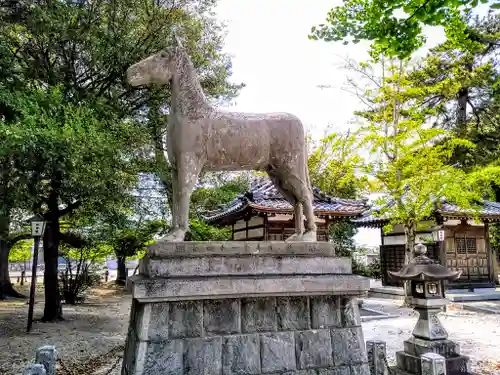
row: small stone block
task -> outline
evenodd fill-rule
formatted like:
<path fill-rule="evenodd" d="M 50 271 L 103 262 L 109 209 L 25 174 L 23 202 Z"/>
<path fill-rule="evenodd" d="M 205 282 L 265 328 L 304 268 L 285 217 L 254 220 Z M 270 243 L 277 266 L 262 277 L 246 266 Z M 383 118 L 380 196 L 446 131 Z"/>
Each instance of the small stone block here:
<path fill-rule="evenodd" d="M 222 337 L 214 337 L 212 338 L 205 338 L 187 339 L 185 342 L 185 363 L 184 363 L 186 375 L 220 375 L 222 370 Z"/>
<path fill-rule="evenodd" d="M 245 333 L 277 331 L 276 298 L 251 298 L 251 299 L 242 299 L 242 310 L 241 314 L 242 324 L 242 331 Z"/>
<path fill-rule="evenodd" d="M 171 302 L 169 310 L 169 338 L 181 338 L 198 337 L 202 336 L 203 312 L 202 301 L 184 301 L 180 302 Z"/>
<path fill-rule="evenodd" d="M 336 327 L 341 327 L 340 311 L 339 307 L 340 299 L 342 297 L 334 296 L 321 296 L 317 297 L 310 297 L 311 311 L 311 325 L 313 329 L 318 329 Z"/>
<path fill-rule="evenodd" d="M 421 375 L 446 375 L 446 361 L 444 357 L 436 353 L 426 353 L 421 356 Z"/>
<path fill-rule="evenodd" d="M 173 340 L 160 343 L 147 343 L 141 342 L 140 345 L 147 345 L 147 347 L 144 359 L 136 365 L 135 374 L 150 375 L 184 375 L 183 360 L 183 356 L 184 352 L 183 347 L 183 340 Z M 141 370 L 140 365 L 142 361 L 143 366 Z"/>
<path fill-rule="evenodd" d="M 310 318 L 309 301 L 307 297 L 281 297 L 277 299 L 278 323 L 279 330 L 303 330 L 310 329 Z"/>
<path fill-rule="evenodd" d="M 386 344 L 384 341 L 376 340 L 370 340 L 366 342 L 366 347 L 368 362 L 370 369 L 370 375 L 385 375 L 387 370 L 384 358 L 386 358 Z"/>
<path fill-rule="evenodd" d="M 56 371 L 57 353 L 55 346 L 46 345 L 48 346 L 43 346 L 39 348 L 36 352 L 36 356 L 35 360 L 37 364 L 42 364 L 45 368 L 47 375 L 56 375 Z"/>
<path fill-rule="evenodd" d="M 240 333 L 241 329 L 240 325 L 241 307 L 239 299 L 224 299 L 220 300 L 204 300 L 204 311 L 203 316 L 205 333 L 209 335 L 219 335 Z"/>
<path fill-rule="evenodd" d="M 343 365 L 349 365 L 363 363 L 367 362 L 366 350 L 362 330 L 360 326 L 355 328 L 331 329 L 334 362 L 336 366 Z"/>
<path fill-rule="evenodd" d="M 254 334 L 255 335 L 239 335 L 229 336 L 224 338 L 222 357 L 223 371 L 223 375 L 242 374 L 261 374 L 260 351 L 260 341 L 258 335 Z"/>
<path fill-rule="evenodd" d="M 45 367 L 41 364 L 32 364 L 24 370 L 23 375 L 46 375 L 46 372 Z"/>
<path fill-rule="evenodd" d="M 133 305 L 134 313 L 134 321 L 133 326 L 139 339 L 145 341 L 160 342 L 168 339 L 169 302 L 161 302 L 159 303 L 137 303 Z"/>
<path fill-rule="evenodd" d="M 261 346 L 262 372 L 266 373 L 271 372 L 278 372 L 296 370 L 295 350 L 294 337 L 293 332 L 281 332 L 279 333 L 260 334 Z"/>
<path fill-rule="evenodd" d="M 297 364 L 299 369 L 307 369 L 332 366 L 333 365 L 332 356 L 332 349 L 330 331 L 328 330 L 308 330 L 310 331 L 298 332 L 295 333 L 295 343 Z"/>

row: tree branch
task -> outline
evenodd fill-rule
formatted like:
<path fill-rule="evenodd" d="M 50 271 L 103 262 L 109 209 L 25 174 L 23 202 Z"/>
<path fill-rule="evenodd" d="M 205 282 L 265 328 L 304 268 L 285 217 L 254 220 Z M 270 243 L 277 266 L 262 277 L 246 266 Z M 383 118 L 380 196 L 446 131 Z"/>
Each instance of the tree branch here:
<path fill-rule="evenodd" d="M 16 235 L 8 240 L 9 245 L 12 246 L 18 242 L 22 240 L 31 239 L 32 237 L 33 236 L 29 233 L 24 233 Z"/>

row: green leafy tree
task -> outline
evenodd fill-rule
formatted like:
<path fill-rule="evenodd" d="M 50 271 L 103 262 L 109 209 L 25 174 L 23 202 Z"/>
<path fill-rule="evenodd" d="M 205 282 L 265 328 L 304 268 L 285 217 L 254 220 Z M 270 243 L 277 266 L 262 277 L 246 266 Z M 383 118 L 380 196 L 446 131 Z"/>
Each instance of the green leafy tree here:
<path fill-rule="evenodd" d="M 357 113 L 366 123 L 364 141 L 371 153 L 366 165 L 366 172 L 378 181 L 386 196 L 378 200 L 379 208 L 378 213 L 390 219 L 389 227 L 395 224 L 403 224 L 406 240 L 406 264 L 412 257 L 418 222 L 432 217 L 434 211 L 444 199 L 454 202 L 463 208 L 475 209 L 475 203 L 484 197 L 489 179 L 498 179 L 499 167 L 491 166 L 467 172 L 450 162 L 457 147 L 472 149 L 475 145 L 467 140 L 455 137 L 450 131 L 433 128 L 426 123 L 428 118 L 434 115 L 432 108 L 423 108 L 419 99 L 420 92 L 411 86 L 404 63 L 396 61 L 396 64 L 386 64 L 387 69 L 379 83 L 377 89 L 366 93 L 372 104 L 371 108 Z"/>
<path fill-rule="evenodd" d="M 308 165 L 311 182 L 322 191 L 333 196 L 344 198 L 355 198 L 360 196 L 366 188 L 368 184 L 368 178 L 359 175 L 363 160 L 357 151 L 356 145 L 360 142 L 357 134 L 349 131 L 345 133 L 332 132 L 318 141 L 313 147 L 308 159 Z"/>
<path fill-rule="evenodd" d="M 14 244 L 10 250 L 9 259 L 10 262 L 14 262 L 18 263 L 25 262 L 31 259 L 32 255 L 31 250 L 33 246 L 33 240 L 21 240 Z"/>
<path fill-rule="evenodd" d="M 469 14 L 471 9 L 488 2 L 487 0 L 454 0 L 450 1 L 422 0 L 389 1 L 373 0 L 344 0 L 342 5 L 332 8 L 328 13 L 325 23 L 312 27 L 310 38 L 315 40 L 336 41 L 341 41 L 345 44 L 358 42 L 364 40 L 372 42 L 371 49 L 372 57 L 378 57 L 383 54 L 389 57 L 407 58 L 426 42 L 423 32 L 423 26 L 444 27 L 448 40 L 458 46 L 465 48 L 473 46 L 476 42 L 474 33 L 470 31 L 463 16 Z M 500 4 L 496 3 L 490 6 L 495 9 L 500 8 Z"/>
<path fill-rule="evenodd" d="M 312 144 L 312 149 L 309 155 L 308 162 L 309 173 L 312 184 L 327 194 L 342 198 L 357 198 L 363 194 L 368 185 L 368 181 L 366 177 L 359 174 L 360 170 L 363 164 L 363 159 L 359 154 L 356 146 L 360 141 L 357 134 L 349 131 L 345 133 L 333 132 L 324 137 L 317 142 Z M 330 224 L 329 237 L 344 251 L 344 255 L 350 255 L 355 248 L 353 237 L 356 233 L 356 229 L 353 224 L 344 220 Z"/>
<path fill-rule="evenodd" d="M 61 313 L 58 294 L 57 273 L 57 262 L 60 241 L 65 238 L 61 228 L 61 219 L 79 209 L 90 210 L 97 208 L 101 210 L 114 209 L 124 204 L 128 198 L 126 193 L 136 182 L 132 150 L 141 138 L 136 125 L 122 121 L 111 116 L 107 118 L 97 115 L 94 107 L 74 104 L 65 100 L 63 93 L 59 88 L 45 89 L 36 86 L 14 93 L 15 99 L 11 106 L 17 110 L 16 120 L 9 123 L 0 123 L 1 152 L 12 158 L 19 170 L 24 171 L 26 180 L 16 182 L 28 186 L 34 203 L 33 210 L 43 215 L 47 223 L 43 239 L 44 247 L 46 299 L 44 319 L 51 320 L 59 318 Z"/>
<path fill-rule="evenodd" d="M 21 145 L 16 166 L 20 176 L 29 177 L 29 181 L 9 178 L 8 183 L 31 187 L 28 196 L 42 200 L 28 201 L 34 211 L 43 213 L 48 222 L 44 243 L 46 270 L 44 279 L 46 296 L 43 320 L 55 320 L 62 316 L 59 300 L 57 277 L 57 259 L 62 233 L 59 229 L 59 218 L 84 210 L 88 211 L 92 201 L 100 211 L 100 202 L 106 202 L 105 207 L 111 209 L 113 200 L 119 207 L 124 203 L 116 193 L 127 189 L 136 171 L 128 167 L 139 156 L 147 155 L 161 139 L 161 132 L 146 132 L 152 143 L 148 146 L 138 146 L 143 135 L 134 131 L 136 120 L 148 109 L 146 104 L 152 99 L 151 93 L 143 88 L 131 89 L 124 80 L 125 71 L 130 65 L 168 45 L 173 25 L 180 24 L 185 43 L 202 77 L 202 83 L 208 92 L 221 100 L 232 95 L 238 90 L 226 81 L 230 73 L 229 57 L 221 53 L 221 27 L 209 16 L 214 3 L 210 0 L 198 2 L 189 14 L 185 11 L 191 3 L 185 4 L 183 9 L 174 5 L 169 7 L 146 0 L 79 2 L 26 1 L 9 3 L 2 9 L 0 27 L 1 65 L 7 69 L 1 73 L 0 110 L 5 128 L 4 136 L 9 137 L 9 143 L 2 144 L 6 156 L 12 147 Z M 158 100 L 168 102 L 169 94 L 166 89 L 159 94 Z M 129 145 L 126 149 L 121 148 L 122 142 L 127 136 Z M 158 171 L 158 163 L 150 163 L 150 170 Z M 43 136 L 37 135 L 37 127 L 41 122 Z M 10 167 L 2 176 L 12 175 Z M 109 184 L 111 188 L 106 192 L 103 188 Z M 10 131 L 17 132 L 16 137 L 11 136 Z M 88 119 L 90 125 L 84 126 Z"/>
<path fill-rule="evenodd" d="M 127 258 L 136 257 L 140 252 L 144 252 L 148 245 L 152 243 L 156 235 L 160 234 L 165 228 L 165 222 L 162 220 L 150 220 L 142 222 L 131 223 L 128 227 L 117 229 L 109 243 L 113 249 L 116 256 L 118 266 L 116 283 L 124 284 L 127 277 L 126 264 Z"/>

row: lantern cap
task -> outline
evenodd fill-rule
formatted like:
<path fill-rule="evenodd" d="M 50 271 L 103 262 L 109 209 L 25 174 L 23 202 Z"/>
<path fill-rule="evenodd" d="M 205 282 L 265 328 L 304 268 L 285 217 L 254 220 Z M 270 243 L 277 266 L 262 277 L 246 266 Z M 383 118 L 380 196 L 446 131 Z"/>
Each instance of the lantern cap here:
<path fill-rule="evenodd" d="M 412 260 L 400 270 L 396 272 L 388 271 L 390 277 L 396 280 L 434 281 L 455 280 L 459 278 L 462 272 L 461 270 L 457 271 L 452 270 L 445 267 L 426 256 L 427 248 L 424 244 L 420 243 L 414 247 L 415 258 Z"/>
<path fill-rule="evenodd" d="M 41 215 L 37 214 L 34 215 L 34 216 L 29 219 L 28 218 L 28 222 L 44 222 L 45 220 Z"/>

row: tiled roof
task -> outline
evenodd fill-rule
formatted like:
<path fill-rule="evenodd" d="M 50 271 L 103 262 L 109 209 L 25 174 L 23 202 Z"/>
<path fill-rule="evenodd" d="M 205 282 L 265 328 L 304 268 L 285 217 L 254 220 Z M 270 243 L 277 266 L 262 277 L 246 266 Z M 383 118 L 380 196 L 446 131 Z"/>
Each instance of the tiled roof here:
<path fill-rule="evenodd" d="M 482 201 L 479 205 L 477 211 L 469 209 L 464 209 L 455 204 L 442 200 L 440 208 L 435 212 L 442 216 L 450 219 L 473 218 L 478 216 L 485 220 L 491 220 L 495 221 L 500 220 L 500 202 Z M 352 220 L 351 221 L 359 226 L 377 226 L 382 225 L 389 221 L 388 216 L 379 216 L 375 214 L 378 208 L 375 208 L 370 211 L 365 212 L 359 217 Z M 388 205 L 392 203 L 393 202 L 389 202 Z"/>
<path fill-rule="evenodd" d="M 239 196 L 225 206 L 220 210 L 210 212 L 202 215 L 203 219 L 209 222 L 213 222 L 235 213 L 243 211 L 250 207 L 256 211 L 274 213 L 293 213 L 293 207 L 283 197 L 275 187 L 271 180 L 265 177 L 255 178 L 251 185 L 250 191 Z M 320 214 L 333 216 L 354 217 L 359 215 L 367 209 L 366 201 L 362 200 L 346 199 L 332 197 L 325 194 L 318 189 L 313 187 L 314 200 L 313 203 L 315 214 Z"/>

